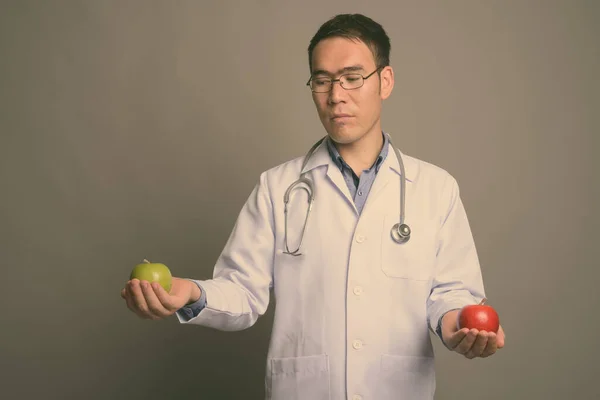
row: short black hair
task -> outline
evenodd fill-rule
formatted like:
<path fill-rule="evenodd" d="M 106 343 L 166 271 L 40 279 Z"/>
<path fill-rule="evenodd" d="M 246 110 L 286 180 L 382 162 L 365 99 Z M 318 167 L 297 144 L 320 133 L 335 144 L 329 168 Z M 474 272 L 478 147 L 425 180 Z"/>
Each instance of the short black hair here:
<path fill-rule="evenodd" d="M 333 37 L 341 37 L 353 40 L 359 40 L 366 44 L 371 51 L 373 55 L 378 68 L 382 68 L 390 64 L 390 54 L 391 46 L 389 37 L 381 25 L 365 15 L 359 14 L 339 14 L 330 19 L 323 24 L 311 40 L 308 48 L 309 64 L 309 69 L 312 73 L 312 54 L 314 49 L 320 41 Z"/>

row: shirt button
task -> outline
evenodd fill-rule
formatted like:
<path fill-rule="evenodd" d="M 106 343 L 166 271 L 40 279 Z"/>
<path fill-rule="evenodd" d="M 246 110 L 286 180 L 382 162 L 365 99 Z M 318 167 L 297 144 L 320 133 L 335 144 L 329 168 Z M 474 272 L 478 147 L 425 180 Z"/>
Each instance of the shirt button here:
<path fill-rule="evenodd" d="M 362 287 L 358 286 L 357 286 L 353 289 L 353 293 L 358 296 L 360 296 L 361 295 L 363 291 Z"/>
<path fill-rule="evenodd" d="M 362 396 L 358 395 L 354 395 L 352 398 L 352 400 L 362 400 Z"/>
<path fill-rule="evenodd" d="M 362 342 L 359 340 L 354 340 L 353 343 L 353 348 L 358 350 L 362 348 Z"/>
<path fill-rule="evenodd" d="M 365 238 L 366 237 L 362 235 L 358 235 L 356 236 L 356 240 L 359 244 L 360 243 L 364 242 Z"/>
<path fill-rule="evenodd" d="M 363 193 L 360 189 L 358 192 L 359 197 L 360 195 L 361 197 Z"/>

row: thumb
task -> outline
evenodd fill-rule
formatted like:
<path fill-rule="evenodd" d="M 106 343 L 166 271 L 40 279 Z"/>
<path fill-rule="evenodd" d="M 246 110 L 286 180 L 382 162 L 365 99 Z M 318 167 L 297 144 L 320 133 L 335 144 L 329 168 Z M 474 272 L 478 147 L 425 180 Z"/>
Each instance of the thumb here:
<path fill-rule="evenodd" d="M 503 328 L 500 326 L 496 336 L 497 346 L 499 348 L 500 348 L 504 347 L 505 343 L 505 334 Z"/>
<path fill-rule="evenodd" d="M 155 293 L 164 307 L 170 310 L 175 311 L 181 308 L 190 302 L 190 298 L 193 292 L 193 289 L 198 287 L 194 283 L 187 279 L 172 277 L 172 283 L 171 290 L 168 292 L 158 285 L 155 289 Z"/>
<path fill-rule="evenodd" d="M 462 329 L 451 333 L 447 332 L 445 335 L 442 331 L 444 337 L 443 338 L 444 342 L 448 348 L 453 349 L 460 344 L 461 341 L 465 338 L 469 331 L 466 327 Z"/>

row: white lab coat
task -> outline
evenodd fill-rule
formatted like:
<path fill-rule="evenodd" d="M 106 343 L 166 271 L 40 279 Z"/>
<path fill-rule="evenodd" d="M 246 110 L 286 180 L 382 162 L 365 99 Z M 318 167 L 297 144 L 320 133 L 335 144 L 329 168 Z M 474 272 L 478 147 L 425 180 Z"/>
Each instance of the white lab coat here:
<path fill-rule="evenodd" d="M 272 286 L 276 302 L 273 329 L 266 364 L 266 398 L 276 400 L 322 400 L 326 399 L 379 400 L 394 399 L 433 400 L 435 388 L 434 358 L 429 329 L 436 330 L 439 319 L 446 311 L 479 302 L 484 296 L 481 272 L 471 232 L 455 180 L 444 169 L 402 154 L 406 171 L 406 222 L 412 229 L 411 241 L 400 245 L 391 240 L 390 229 L 399 219 L 400 171 L 395 153 L 391 148 L 375 180 L 360 218 L 341 173 L 331 159 L 323 141 L 304 168 L 315 187 L 315 199 L 301 247 L 303 255 L 296 257 L 284 254 L 284 192 L 298 178 L 303 158 L 298 158 L 264 172 L 242 209 L 229 239 L 215 267 L 213 279 L 198 281 L 206 291 L 207 306 L 198 316 L 186 322 L 228 331 L 249 328 L 266 311 Z M 290 250 L 296 249 L 307 208 L 306 192 L 297 188 L 292 197 L 288 220 Z"/>

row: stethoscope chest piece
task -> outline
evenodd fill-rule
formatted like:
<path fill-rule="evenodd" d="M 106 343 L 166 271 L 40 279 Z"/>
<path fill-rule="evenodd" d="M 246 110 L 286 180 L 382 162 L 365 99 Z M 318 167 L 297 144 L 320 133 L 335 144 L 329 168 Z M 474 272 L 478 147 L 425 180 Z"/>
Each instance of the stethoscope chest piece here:
<path fill-rule="evenodd" d="M 396 223 L 392 228 L 391 230 L 391 234 L 392 238 L 395 242 L 400 244 L 405 243 L 410 239 L 411 231 L 409 226 L 405 224 Z"/>

